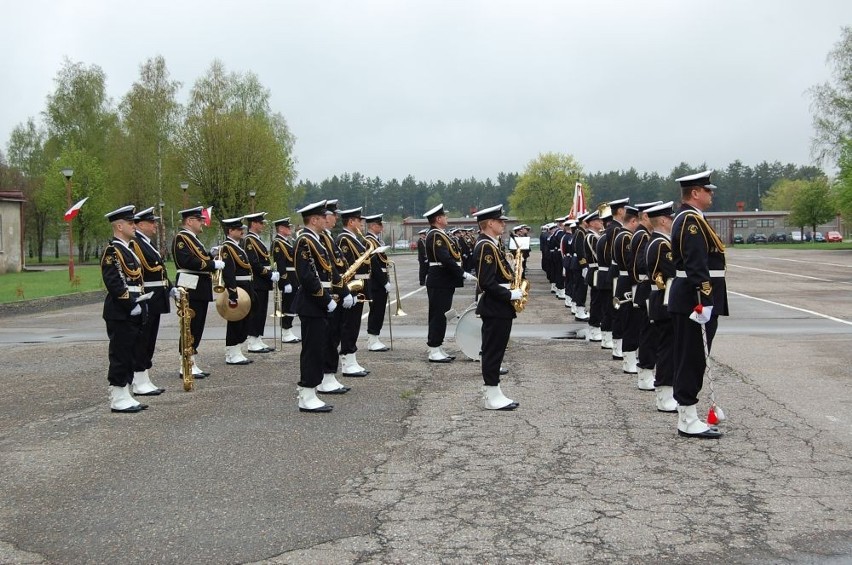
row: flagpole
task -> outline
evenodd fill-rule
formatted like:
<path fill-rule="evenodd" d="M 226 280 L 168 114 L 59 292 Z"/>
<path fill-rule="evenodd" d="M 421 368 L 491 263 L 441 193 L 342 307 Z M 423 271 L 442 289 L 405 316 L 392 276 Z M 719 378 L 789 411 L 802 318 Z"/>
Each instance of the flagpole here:
<path fill-rule="evenodd" d="M 69 231 L 69 261 L 68 265 L 69 275 L 69 281 L 74 282 L 74 259 L 73 236 L 73 217 L 68 221 Z M 73 173 L 73 169 L 69 168 L 66 168 L 61 171 L 66 180 L 66 184 L 67 204 L 70 210 L 72 205 L 71 200 L 71 180 Z"/>

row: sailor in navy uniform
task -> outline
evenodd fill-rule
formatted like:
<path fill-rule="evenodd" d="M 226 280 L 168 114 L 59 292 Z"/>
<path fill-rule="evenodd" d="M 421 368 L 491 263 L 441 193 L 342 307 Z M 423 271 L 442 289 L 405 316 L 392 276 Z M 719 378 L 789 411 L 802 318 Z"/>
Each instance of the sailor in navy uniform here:
<path fill-rule="evenodd" d="M 281 326 L 282 330 L 281 343 L 297 343 L 301 341 L 292 331 L 294 314 L 292 307 L 293 300 L 298 289 L 298 281 L 295 275 L 294 248 L 294 243 L 291 239 L 292 228 L 290 218 L 286 217 L 274 222 L 276 233 L 273 240 L 272 249 L 272 254 L 276 269 L 280 276 L 278 284 L 281 295 L 281 310 L 284 315 L 281 319 Z"/>
<path fill-rule="evenodd" d="M 717 329 L 718 317 L 728 315 L 725 279 L 725 264 L 724 245 L 702 213 L 710 207 L 715 187 L 710 181 L 711 170 L 675 179 L 681 186 L 682 204 L 675 217 L 672 229 L 672 251 L 676 274 L 671 288 L 668 309 L 672 315 L 674 332 L 674 398 L 678 403 L 678 433 L 689 437 L 718 438 L 722 434 L 717 428 L 709 426 L 697 416 L 698 393 L 702 389 L 706 360 L 702 333 L 706 333 L 706 339 L 708 354 Z"/>
<path fill-rule="evenodd" d="M 362 372 L 370 373 L 357 362 L 357 341 L 360 334 L 361 322 L 365 302 L 357 301 L 352 307 L 343 311 L 341 330 L 340 349 L 340 356 L 342 375 L 348 375 Z M 368 251 L 368 242 L 363 239 L 361 227 L 362 219 L 362 207 L 341 210 L 339 214 L 344 227 L 338 235 L 335 242 L 347 264 L 351 266 Z M 372 263 L 368 260 L 359 266 L 351 282 L 360 280 L 364 286 L 361 292 L 367 300 L 371 299 L 369 284 Z"/>
<path fill-rule="evenodd" d="M 147 304 L 148 317 L 141 336 L 136 342 L 134 375 L 132 385 L 133 394 L 144 396 L 157 396 L 166 390 L 158 387 L 151 381 L 149 371 L 152 367 L 152 361 L 159 330 L 161 314 L 170 312 L 170 296 L 176 295 L 168 278 L 166 268 L 161 255 L 152 242 L 152 238 L 156 237 L 160 218 L 154 214 L 154 208 L 150 207 L 134 215 L 135 237 L 128 243 L 139 260 L 142 270 L 145 292 L 153 293 Z"/>
<path fill-rule="evenodd" d="M 108 376 L 111 412 L 138 412 L 148 407 L 132 398 L 130 387 L 134 375 L 136 342 L 141 339 L 147 315 L 147 300 L 151 296 L 144 293 L 144 283 L 141 262 L 129 245 L 135 233 L 134 215 L 135 206 L 127 205 L 105 215 L 112 225 L 113 238 L 105 248 L 101 260 L 102 277 L 107 293 L 105 297 L 102 316 L 105 322 L 109 343 L 109 363 Z"/>
<path fill-rule="evenodd" d="M 367 329 L 368 339 L 368 351 L 380 352 L 390 350 L 379 338 L 383 326 L 385 313 L 391 286 L 388 269 L 390 261 L 384 252 L 372 254 L 371 259 L 369 285 L 370 306 Z M 365 239 L 376 249 L 385 245 L 382 240 L 383 222 L 383 213 L 364 217 L 366 228 Z"/>
<path fill-rule="evenodd" d="M 589 263 L 587 258 L 586 241 L 588 230 L 586 219 L 589 214 L 585 213 L 577 217 L 577 225 L 572 242 L 572 254 L 573 260 L 571 264 L 573 284 L 572 294 L 570 296 L 574 316 L 576 321 L 586 321 L 590 318 L 586 308 L 588 294 L 588 287 L 585 278 Z M 588 337 L 589 332 L 587 327 L 583 336 Z"/>
<path fill-rule="evenodd" d="M 461 253 L 445 230 L 447 225 L 447 215 L 441 203 L 422 215 L 431 223 L 426 238 L 426 252 L 429 265 L 426 283 L 428 302 L 428 331 L 427 344 L 429 348 L 428 361 L 436 363 L 448 363 L 454 360 L 456 356 L 450 356 L 442 347 L 446 332 L 447 321 L 445 313 L 451 309 L 455 289 L 463 286 L 465 280 L 477 280 L 474 276 L 463 270 Z"/>
<path fill-rule="evenodd" d="M 674 215 L 673 202 L 669 202 L 647 209 L 646 213 L 652 226 L 652 231 L 645 251 L 647 271 L 651 286 L 647 302 L 648 316 L 655 333 L 654 352 L 655 370 L 652 375 L 653 381 L 652 385 L 656 391 L 655 400 L 657 410 L 661 412 L 677 412 L 677 404 L 673 396 L 673 375 L 674 371 L 673 352 L 674 345 L 672 320 L 667 308 L 669 289 L 676 273 L 672 259 L 671 242 L 671 228 Z"/>
<path fill-rule="evenodd" d="M 629 203 L 629 198 L 623 198 L 609 202 L 608 206 L 611 216 L 606 224 L 604 234 L 598 244 L 598 253 L 600 278 L 606 265 L 608 276 L 602 278 L 609 284 L 606 288 L 608 294 L 605 298 L 603 306 L 604 310 L 604 319 L 602 323 L 602 329 L 605 333 L 601 348 L 612 349 L 612 360 L 623 360 L 623 354 L 621 348 L 621 343 L 623 328 L 616 314 L 612 298 L 614 297 L 618 282 L 619 270 L 614 255 L 614 245 L 617 234 L 624 230 L 623 221 L 625 213 L 625 208 Z M 607 327 L 610 331 L 607 336 Z"/>
<path fill-rule="evenodd" d="M 603 229 L 603 223 L 599 216 L 599 212 L 596 210 L 586 215 L 585 221 L 588 226 L 588 230 L 585 237 L 585 256 L 587 263 L 582 273 L 589 290 L 589 310 L 587 340 L 590 342 L 601 343 L 603 338 L 601 327 L 601 322 L 603 314 L 603 297 L 598 287 L 598 276 L 597 243 Z"/>
<path fill-rule="evenodd" d="M 417 242 L 418 266 L 418 277 L 420 286 L 425 286 L 427 273 L 429 268 L 429 261 L 426 252 L 426 247 L 425 242 L 428 229 L 423 229 L 418 232 L 419 236 Z"/>
<path fill-rule="evenodd" d="M 635 366 L 637 377 L 637 388 L 641 390 L 654 391 L 654 379 L 655 353 L 657 345 L 656 327 L 650 324 L 647 311 L 647 302 L 651 288 L 651 283 L 648 277 L 646 261 L 646 250 L 652 227 L 646 211 L 650 208 L 660 205 L 662 201 L 640 203 L 635 206 L 639 213 L 638 224 L 634 230 L 630 245 L 631 268 L 631 277 L 636 281 L 632 297 L 633 308 L 625 338 L 625 343 L 631 342 L 623 347 L 625 354 L 625 363 L 631 363 Z M 635 358 L 628 359 L 628 350 L 633 347 L 635 339 Z"/>
<path fill-rule="evenodd" d="M 321 234 L 325 229 L 326 200 L 322 200 L 306 206 L 297 211 L 302 215 L 305 228 L 301 230 L 294 246 L 295 274 L 299 284 L 293 304 L 294 311 L 299 315 L 302 335 L 300 362 L 300 377 L 297 388 L 299 410 L 303 412 L 329 412 L 333 408 L 317 397 L 318 387 L 324 387 L 326 393 L 341 394 L 350 390 L 338 382 L 333 374 L 324 376 L 330 316 L 338 306 L 331 296 L 333 269 L 333 261 L 322 241 Z"/>
<path fill-rule="evenodd" d="M 475 215 L 479 225 L 480 232 L 473 254 L 478 277 L 477 290 L 480 295 L 476 310 L 477 315 L 482 319 L 481 338 L 481 370 L 484 383 L 483 396 L 485 408 L 493 410 L 514 410 L 520 404 L 504 396 L 500 388 L 501 365 L 510 336 L 512 324 L 516 314 L 512 301 L 522 299 L 522 291 L 509 289 L 513 279 L 513 269 L 503 249 L 501 238 L 508 218 L 504 216 L 502 204 L 478 211 Z"/>
<path fill-rule="evenodd" d="M 241 245 L 244 229 L 242 218 L 231 218 L 222 220 L 222 225 L 226 238 L 221 247 L 221 257 L 224 262 L 223 281 L 228 297 L 228 305 L 233 308 L 237 308 L 239 299 L 237 288 L 242 288 L 246 293 L 253 306 L 257 300 L 253 279 L 253 269 L 247 253 Z M 251 307 L 248 314 L 240 320 L 227 320 L 226 333 L 225 362 L 229 365 L 246 365 L 252 362 L 243 355 L 241 346 L 247 339 L 249 330 L 251 311 Z"/>
<path fill-rule="evenodd" d="M 210 375 L 198 367 L 195 359 L 203 335 L 209 303 L 213 300 L 211 273 L 224 268 L 224 262 L 214 257 L 215 253 L 207 251 L 197 236 L 203 232 L 204 220 L 202 213 L 203 207 L 199 206 L 191 209 L 181 210 L 182 224 L 173 241 L 172 248 L 172 255 L 177 271 L 176 285 L 187 289 L 189 306 L 194 312 L 190 327 L 193 339 L 192 373 L 196 380 Z M 180 352 L 183 344 L 179 343 Z"/>
<path fill-rule="evenodd" d="M 614 295 L 621 303 L 619 308 L 615 310 L 615 316 L 613 322 L 613 357 L 618 351 L 622 356 L 622 371 L 627 374 L 635 375 L 638 371 L 636 364 L 636 352 L 638 348 L 639 336 L 639 328 L 633 324 L 635 310 L 632 298 L 628 299 L 628 292 L 631 297 L 637 281 L 632 270 L 633 261 L 630 252 L 633 232 L 638 224 L 638 209 L 630 205 L 622 207 L 623 213 L 620 219 L 622 228 L 615 231 L 612 248 L 613 265 L 612 269 L 617 270 L 618 276 L 614 282 Z"/>
<path fill-rule="evenodd" d="M 254 295 L 251 309 L 247 317 L 246 325 L 247 337 L 247 351 L 251 353 L 266 353 L 274 351 L 262 341 L 265 326 L 268 314 L 269 293 L 280 280 L 280 273 L 274 268 L 269 250 L 260 237 L 266 223 L 266 212 L 259 212 L 244 216 L 243 220 L 246 224 L 248 230 L 241 243 L 251 265 L 253 280 Z"/>

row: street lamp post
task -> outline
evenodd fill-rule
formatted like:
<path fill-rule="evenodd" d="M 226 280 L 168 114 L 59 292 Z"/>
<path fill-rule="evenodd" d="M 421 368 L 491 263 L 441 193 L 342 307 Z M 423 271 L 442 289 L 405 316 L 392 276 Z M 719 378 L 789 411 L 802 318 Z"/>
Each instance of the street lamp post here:
<path fill-rule="evenodd" d="M 158 225 L 158 233 L 160 237 L 160 244 L 159 249 L 162 256 L 164 257 L 166 256 L 165 249 L 165 231 L 164 210 L 165 202 L 161 200 L 159 203 L 159 212 L 160 219 Z"/>
<path fill-rule="evenodd" d="M 251 214 L 255 212 L 255 203 L 256 191 L 254 190 L 249 190 Z"/>
<path fill-rule="evenodd" d="M 69 229 L 68 235 L 69 245 L 69 261 L 68 265 L 69 273 L 69 280 L 73 282 L 74 278 L 74 261 L 73 238 L 73 217 L 68 221 Z M 69 168 L 64 168 L 61 172 L 66 181 L 66 192 L 68 209 L 70 209 L 72 205 L 71 198 L 71 179 L 73 175 L 73 169 Z"/>
<path fill-rule="evenodd" d="M 761 208 L 760 207 L 760 201 L 761 197 L 760 192 L 760 177 L 758 174 L 757 179 L 757 209 Z"/>
<path fill-rule="evenodd" d="M 187 182 L 182 182 L 181 181 L 180 186 L 183 192 L 183 208 L 186 209 L 188 208 L 188 194 L 187 192 L 189 187 L 189 183 Z"/>

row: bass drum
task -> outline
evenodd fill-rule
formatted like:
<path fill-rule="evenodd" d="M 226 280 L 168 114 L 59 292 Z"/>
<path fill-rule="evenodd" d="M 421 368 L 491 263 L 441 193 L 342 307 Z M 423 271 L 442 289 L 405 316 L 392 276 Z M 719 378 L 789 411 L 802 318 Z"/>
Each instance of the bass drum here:
<path fill-rule="evenodd" d="M 456 343 L 460 349 L 466 356 L 472 360 L 479 360 L 481 348 L 481 330 L 482 324 L 481 320 L 476 314 L 476 304 L 471 304 L 461 315 L 457 323 L 455 330 L 455 339 Z"/>

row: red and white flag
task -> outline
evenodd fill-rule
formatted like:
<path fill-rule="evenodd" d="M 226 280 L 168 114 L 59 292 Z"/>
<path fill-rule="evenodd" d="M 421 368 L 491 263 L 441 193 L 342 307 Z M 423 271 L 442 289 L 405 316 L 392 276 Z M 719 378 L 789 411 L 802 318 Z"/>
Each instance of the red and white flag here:
<path fill-rule="evenodd" d="M 583 186 L 580 182 L 576 182 L 571 211 L 568 217 L 575 219 L 579 216 L 587 213 L 587 212 L 583 190 Z"/>
<path fill-rule="evenodd" d="M 83 205 L 88 199 L 88 197 L 86 197 L 81 200 L 72 206 L 69 210 L 65 212 L 64 217 L 64 221 L 70 222 L 78 214 L 80 209 Z"/>
<path fill-rule="evenodd" d="M 202 214 L 205 226 L 209 226 L 211 222 L 212 215 L 212 211 L 213 207 L 211 205 L 210 207 L 202 209 Z"/>

